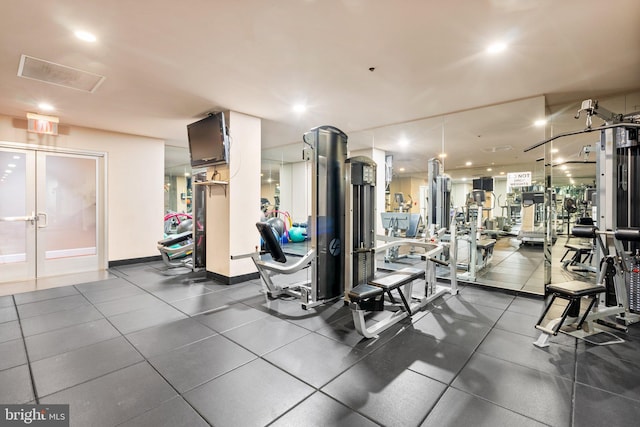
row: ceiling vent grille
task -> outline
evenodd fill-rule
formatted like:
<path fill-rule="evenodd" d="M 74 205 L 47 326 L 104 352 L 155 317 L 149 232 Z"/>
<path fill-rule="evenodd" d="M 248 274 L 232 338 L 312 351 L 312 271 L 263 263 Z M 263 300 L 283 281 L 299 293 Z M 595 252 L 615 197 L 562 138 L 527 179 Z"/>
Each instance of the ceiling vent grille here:
<path fill-rule="evenodd" d="M 483 148 L 482 151 L 488 153 L 494 153 L 512 150 L 513 147 L 510 145 L 506 145 L 502 146 L 497 146 L 493 147 Z"/>
<path fill-rule="evenodd" d="M 92 93 L 98 88 L 105 78 L 105 77 L 63 65 L 25 55 L 21 55 L 20 63 L 17 76 L 64 87 Z"/>

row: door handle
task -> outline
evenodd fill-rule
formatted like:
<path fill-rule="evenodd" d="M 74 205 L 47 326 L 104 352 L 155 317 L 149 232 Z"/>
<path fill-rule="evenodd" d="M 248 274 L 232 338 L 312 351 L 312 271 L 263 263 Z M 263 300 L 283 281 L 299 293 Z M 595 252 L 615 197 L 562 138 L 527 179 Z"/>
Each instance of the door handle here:
<path fill-rule="evenodd" d="M 43 228 L 47 227 L 48 223 L 48 217 L 46 213 L 44 212 L 38 212 L 37 216 L 38 226 L 36 227 L 41 228 Z M 44 220 L 44 223 L 41 223 L 40 216 L 42 216 Z"/>
<path fill-rule="evenodd" d="M 10 222 L 29 221 L 33 226 L 38 219 L 35 215 L 33 211 L 31 215 L 32 216 L 24 216 L 4 217 L 0 217 L 0 222 Z"/>

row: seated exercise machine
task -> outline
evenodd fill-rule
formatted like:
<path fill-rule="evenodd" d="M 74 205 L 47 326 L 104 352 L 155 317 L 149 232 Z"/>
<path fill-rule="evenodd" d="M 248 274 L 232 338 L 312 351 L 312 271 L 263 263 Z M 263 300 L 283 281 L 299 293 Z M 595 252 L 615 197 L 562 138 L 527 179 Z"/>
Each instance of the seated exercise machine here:
<path fill-rule="evenodd" d="M 416 239 L 397 239 L 376 247 L 375 218 L 375 189 L 376 163 L 365 157 L 355 157 L 347 160 L 347 218 L 351 218 L 346 223 L 345 248 L 350 252 L 345 270 L 345 283 L 349 285 L 345 291 L 345 299 L 352 311 L 353 321 L 357 332 L 365 338 L 375 338 L 382 332 L 401 320 L 413 315 L 431 301 L 447 292 L 457 294 L 457 283 L 453 269 L 451 287 L 438 286 L 436 282 L 435 264 L 450 265 L 436 258 L 443 252 L 443 245 Z M 400 246 L 420 247 L 426 251 L 421 256 L 426 263 L 426 268 L 406 267 L 390 273 L 378 273 L 376 266 L 376 254 Z M 375 311 L 388 311 L 387 316 L 367 323 L 366 314 Z M 414 284 L 416 280 L 426 280 L 423 292 L 414 293 Z M 390 304 L 386 303 L 385 296 L 389 299 Z"/>
<path fill-rule="evenodd" d="M 594 226 L 575 226 L 571 233 L 578 237 L 588 237 L 597 236 L 600 247 L 605 255 L 601 262 L 596 284 L 579 281 L 573 281 L 547 285 L 547 293 L 552 296 L 535 327 L 542 333 L 534 344 L 539 347 L 547 347 L 549 343 L 549 338 L 562 332 L 584 340 L 595 345 L 603 345 L 624 342 L 621 338 L 596 328 L 593 323 L 601 323 L 614 328 L 626 331 L 626 325 L 638 321 L 637 317 L 630 313 L 630 309 L 626 279 L 630 271 L 629 264 L 629 255 L 625 252 L 622 242 L 640 242 L 640 229 L 633 229 L 629 228 L 619 229 L 614 232 L 600 231 Z M 542 322 L 558 298 L 566 300 L 567 304 L 560 317 L 550 321 L 543 327 Z M 606 242 L 606 237 L 613 237 L 615 250 L 613 254 L 608 253 Z M 591 337 L 597 333 L 604 333 L 611 338 L 607 341 L 596 341 Z M 584 298 L 589 303 L 581 316 L 581 303 Z M 608 318 L 616 316 L 616 320 L 624 324 L 611 323 Z M 576 321 L 563 328 L 564 323 L 569 318 Z M 603 295 L 602 302 L 598 299 Z"/>
<path fill-rule="evenodd" d="M 192 219 L 182 220 L 177 229 L 178 233 L 170 236 L 157 242 L 157 248 L 161 255 L 162 260 L 167 267 L 172 268 L 185 267 L 191 269 L 193 265 L 193 261 L 191 256 L 194 248 L 193 231 L 192 232 L 193 224 Z"/>
<path fill-rule="evenodd" d="M 625 330 L 626 326 L 640 320 L 637 314 L 640 309 L 635 303 L 638 290 L 640 267 L 630 268 L 631 254 L 636 253 L 640 247 L 640 200 L 637 186 L 640 176 L 640 145 L 638 135 L 640 124 L 640 112 L 617 114 L 600 107 L 597 101 L 590 99 L 583 101 L 575 119 L 579 118 L 581 113 L 587 113 L 586 129 L 556 135 L 526 149 L 527 152 L 557 139 L 590 132 L 600 132 L 600 141 L 595 145 L 597 156 L 596 170 L 597 182 L 595 193 L 595 211 L 593 216 L 602 232 L 591 226 L 574 227 L 573 234 L 579 237 L 590 237 L 595 233 L 600 240 L 598 251 L 599 266 L 596 285 L 572 282 L 547 285 L 547 292 L 552 294 L 551 303 L 558 298 L 568 300 L 568 306 L 560 317 L 543 326 L 542 321 L 551 307 L 550 303 L 535 327 L 543 332 L 534 344 L 541 347 L 547 346 L 549 337 L 567 329 L 563 324 L 569 317 L 578 319 L 571 334 L 578 337 L 587 337 L 591 342 L 596 343 L 591 334 L 594 321 Z M 578 312 L 582 298 L 588 298 L 589 306 L 581 317 Z M 604 120 L 604 126 L 591 127 L 594 115 Z M 615 322 L 605 323 L 615 315 Z M 608 244 L 613 238 L 613 250 Z"/>
<path fill-rule="evenodd" d="M 343 248 L 344 243 L 345 223 L 344 209 L 345 203 L 345 164 L 347 153 L 347 135 L 335 127 L 323 126 L 309 130 L 303 137 L 304 145 L 303 156 L 312 163 L 312 193 L 311 214 L 307 229 L 307 233 L 310 238 L 310 250 L 299 260 L 292 264 L 286 264 L 287 259 L 269 225 L 258 222 L 257 227 L 269 253 L 272 257 L 272 261 L 262 260 L 260 251 L 250 254 L 232 256 L 232 259 L 251 257 L 257 268 L 268 296 L 275 297 L 284 294 L 293 296 L 299 299 L 304 310 L 342 297 L 344 290 L 344 274 L 345 256 Z M 277 284 L 272 279 L 276 274 L 291 275 L 304 270 L 307 272 L 307 279 L 289 284 Z"/>

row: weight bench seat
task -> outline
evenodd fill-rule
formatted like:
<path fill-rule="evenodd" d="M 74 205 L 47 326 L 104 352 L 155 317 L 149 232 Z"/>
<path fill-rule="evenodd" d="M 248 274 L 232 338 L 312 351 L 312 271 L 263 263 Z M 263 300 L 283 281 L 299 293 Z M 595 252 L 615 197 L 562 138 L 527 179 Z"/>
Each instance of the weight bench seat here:
<path fill-rule="evenodd" d="M 577 329 L 581 329 L 583 323 L 596 302 L 599 294 L 606 291 L 606 286 L 599 284 L 594 284 L 578 281 L 564 282 L 566 283 L 551 284 L 547 286 L 547 293 L 552 294 L 552 298 L 537 322 L 535 328 L 549 335 L 556 335 L 566 319 L 570 315 L 577 318 L 579 315 L 581 298 L 588 297 L 590 301 L 588 306 L 576 326 Z M 566 299 L 568 303 L 564 310 L 560 319 L 552 329 L 541 326 L 541 324 L 554 302 L 556 298 Z"/>
<path fill-rule="evenodd" d="M 371 311 L 380 311 L 384 309 L 384 293 L 386 292 L 393 303 L 395 301 L 390 291 L 397 289 L 402 301 L 404 307 L 408 314 L 411 315 L 410 305 L 400 287 L 408 284 L 417 279 L 424 279 L 426 276 L 424 270 L 410 267 L 407 267 L 379 277 L 374 278 L 367 284 L 360 284 L 349 291 L 349 300 L 358 305 L 361 309 Z"/>
<path fill-rule="evenodd" d="M 596 295 L 606 290 L 605 285 L 594 284 L 578 281 L 572 281 L 558 284 L 551 284 L 547 286 L 547 292 L 549 293 L 560 294 L 557 296 L 564 296 L 567 298 L 580 298 L 582 297 Z"/>
<path fill-rule="evenodd" d="M 493 239 L 479 239 L 477 242 L 477 247 L 481 249 L 492 249 L 495 245 L 497 240 Z"/>
<path fill-rule="evenodd" d="M 367 284 L 360 284 L 350 290 L 348 295 L 350 301 L 358 303 L 362 301 L 370 299 L 380 295 L 384 295 L 384 290 L 379 287 Z"/>
<path fill-rule="evenodd" d="M 369 284 L 382 289 L 385 291 L 389 291 L 411 282 L 417 279 L 425 279 L 425 271 L 420 269 L 410 267 L 406 267 L 387 275 L 370 280 Z"/>

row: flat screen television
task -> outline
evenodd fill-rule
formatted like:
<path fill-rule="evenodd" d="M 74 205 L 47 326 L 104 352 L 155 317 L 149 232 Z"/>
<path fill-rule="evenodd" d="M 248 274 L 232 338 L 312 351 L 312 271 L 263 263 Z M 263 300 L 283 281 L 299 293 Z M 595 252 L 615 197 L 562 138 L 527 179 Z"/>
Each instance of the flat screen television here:
<path fill-rule="evenodd" d="M 187 126 L 191 163 L 191 167 L 200 167 L 224 164 L 228 163 L 229 151 L 228 137 L 223 111 L 210 115 L 196 122 L 192 123 Z"/>

